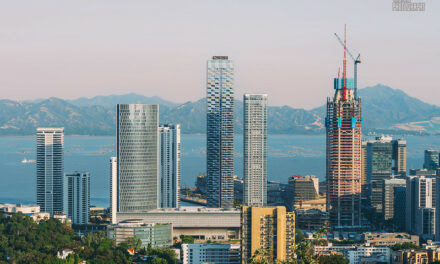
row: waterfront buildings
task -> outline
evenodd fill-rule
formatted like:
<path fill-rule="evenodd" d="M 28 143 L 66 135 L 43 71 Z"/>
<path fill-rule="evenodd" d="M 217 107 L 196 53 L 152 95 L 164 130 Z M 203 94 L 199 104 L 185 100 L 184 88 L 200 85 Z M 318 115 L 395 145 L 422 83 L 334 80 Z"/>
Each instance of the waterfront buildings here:
<path fill-rule="evenodd" d="M 242 263 L 249 263 L 249 259 L 253 256 L 258 249 L 263 249 L 268 251 L 269 255 L 273 257 L 273 261 L 293 261 L 295 255 L 294 251 L 295 245 L 295 214 L 292 212 L 286 212 L 286 208 L 283 206 L 271 207 L 255 207 L 243 206 L 241 214 L 241 237 Z"/>
<path fill-rule="evenodd" d="M 244 128 L 243 132 L 244 156 L 243 158 L 244 162 L 244 204 L 250 206 L 265 206 L 267 203 L 267 94 L 244 94 L 244 119 L 243 124 Z"/>
<path fill-rule="evenodd" d="M 129 214 L 118 213 L 118 222 L 126 220 L 138 219 L 146 223 L 168 223 L 172 224 L 173 230 L 173 235 L 178 237 L 181 235 L 190 236 L 200 240 L 222 241 L 227 240 L 235 240 L 240 238 L 240 211 L 235 209 L 226 210 L 219 208 L 210 208 L 190 206 L 186 207 L 181 207 L 177 209 L 170 208 L 153 210 L 145 213 L 127 213 Z"/>
<path fill-rule="evenodd" d="M 36 154 L 37 158 L 36 163 L 37 186 L 36 190 L 37 198 L 37 204 L 39 205 L 42 212 L 48 212 L 52 216 L 56 213 L 62 213 L 64 204 L 63 199 L 64 158 L 64 128 L 37 128 L 37 147 Z"/>
<path fill-rule="evenodd" d="M 435 150 L 429 149 L 424 151 L 424 163 L 423 168 L 429 170 L 436 170 L 440 167 L 439 164 L 439 160 L 440 150 Z"/>
<path fill-rule="evenodd" d="M 330 221 L 333 227 L 338 228 L 356 228 L 361 226 L 361 187 L 362 183 L 361 174 L 362 169 L 361 162 L 361 145 L 362 141 L 361 122 L 361 99 L 354 96 L 354 79 L 346 79 L 346 75 L 344 71 L 343 78 L 334 78 L 334 87 L 335 91 L 334 98 L 327 98 L 327 115 L 325 120 L 327 141 L 326 146 L 326 170 L 327 192 L 327 209 L 330 214 Z"/>
<path fill-rule="evenodd" d="M 207 62 L 207 94 L 206 98 L 207 102 L 207 180 L 208 184 L 207 203 L 207 207 L 233 208 L 233 194 L 234 152 L 234 66 L 232 61 L 226 56 L 215 56 Z"/>
<path fill-rule="evenodd" d="M 382 213 L 384 220 L 389 220 L 391 219 L 396 220 L 402 217 L 402 215 L 404 220 L 405 211 L 404 209 L 405 207 L 405 201 L 404 197 L 399 197 L 400 193 L 395 191 L 398 187 L 406 188 L 406 179 L 387 179 L 383 181 L 382 198 L 383 198 L 382 203 L 383 208 Z M 403 208 L 403 212 L 401 211 Z"/>
<path fill-rule="evenodd" d="M 158 208 L 158 141 L 158 117 L 159 105 L 137 104 L 117 104 L 117 157 L 117 175 L 116 179 L 117 197 L 117 214 L 122 213 L 131 213 L 146 212 Z"/>
<path fill-rule="evenodd" d="M 240 264 L 240 244 L 212 243 L 205 244 L 197 243 L 193 244 L 183 244 L 182 247 L 183 264 L 215 263 L 218 264 Z"/>
<path fill-rule="evenodd" d="M 70 218 L 73 224 L 88 224 L 89 220 L 90 212 L 89 213 L 90 205 L 90 174 L 87 172 L 75 172 L 73 173 L 66 173 L 64 181 L 64 194 L 65 208 L 64 212 L 66 212 L 68 218 Z"/>
<path fill-rule="evenodd" d="M 366 158 L 363 163 L 366 172 L 368 196 L 371 206 L 373 206 L 379 214 L 383 214 L 383 196 L 384 180 L 392 179 L 394 174 L 400 177 L 404 177 L 406 174 L 406 141 L 402 139 L 393 140 L 392 137 L 382 136 L 377 138 L 374 140 L 367 140 L 362 143 L 366 145 L 365 154 Z"/>
<path fill-rule="evenodd" d="M 153 224 L 145 223 L 140 220 L 128 220 L 126 221 L 120 221 L 117 225 L 113 225 L 108 227 L 108 237 L 115 240 L 117 245 L 121 243 L 126 242 L 127 238 L 133 237 L 140 239 L 142 243 L 141 247 L 150 248 L 160 248 L 167 247 L 171 246 L 172 242 L 172 228 L 171 224 Z"/>
<path fill-rule="evenodd" d="M 159 155 L 159 208 L 175 208 L 179 207 L 180 195 L 180 129 L 180 125 L 167 124 L 159 126 L 159 148 L 160 146 Z"/>
<path fill-rule="evenodd" d="M 1 213 L 6 216 L 12 216 L 13 214 L 20 213 L 30 216 L 37 223 L 42 220 L 46 220 L 50 218 L 50 214 L 46 212 L 40 212 L 40 207 L 39 205 L 35 205 L 11 204 L 0 204 L 0 213 Z"/>
<path fill-rule="evenodd" d="M 433 239 L 435 232 L 435 219 L 436 197 L 436 180 L 437 179 L 423 176 L 408 176 L 406 182 L 406 232 L 418 235 L 425 239 Z"/>

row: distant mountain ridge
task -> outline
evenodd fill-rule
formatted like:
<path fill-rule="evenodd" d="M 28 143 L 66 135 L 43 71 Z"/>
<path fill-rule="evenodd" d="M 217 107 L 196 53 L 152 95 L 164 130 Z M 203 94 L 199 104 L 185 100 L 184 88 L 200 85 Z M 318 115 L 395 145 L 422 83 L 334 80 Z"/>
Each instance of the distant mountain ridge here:
<path fill-rule="evenodd" d="M 73 100 L 64 100 L 57 98 L 42 99 L 31 101 L 20 102 L 9 100 L 0 100 L 0 135 L 34 135 L 36 127 L 43 127 L 60 126 L 65 127 L 66 134 L 89 135 L 115 135 L 115 104 L 120 103 L 149 103 L 160 105 L 160 123 L 181 123 L 182 133 L 206 133 L 206 99 L 179 104 L 168 101 L 158 97 L 149 97 L 133 94 L 98 96 L 91 98 L 80 98 Z M 409 96 L 402 91 L 379 84 L 359 90 L 359 94 L 362 100 L 364 131 L 372 131 L 392 133 L 426 133 L 435 134 L 440 133 L 440 107 L 426 103 L 416 98 Z M 320 134 L 325 133 L 324 120 L 326 105 L 310 110 L 298 109 L 287 106 L 269 106 L 268 113 L 268 128 L 270 134 Z M 242 133 L 243 115 L 243 102 L 235 99 L 235 133 Z"/>

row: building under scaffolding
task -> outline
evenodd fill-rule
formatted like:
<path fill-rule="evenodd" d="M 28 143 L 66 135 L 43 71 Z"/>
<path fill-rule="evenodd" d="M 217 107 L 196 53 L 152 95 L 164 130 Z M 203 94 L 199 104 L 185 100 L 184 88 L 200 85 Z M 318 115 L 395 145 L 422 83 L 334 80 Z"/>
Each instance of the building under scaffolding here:
<path fill-rule="evenodd" d="M 362 134 L 361 99 L 355 97 L 355 82 L 353 79 L 341 78 L 334 78 L 334 84 L 335 94 L 333 98 L 328 98 L 327 103 L 326 132 L 327 131 L 327 193 L 327 209 L 330 215 L 330 219 L 331 225 L 335 228 L 357 228 L 361 226 L 361 154 Z"/>

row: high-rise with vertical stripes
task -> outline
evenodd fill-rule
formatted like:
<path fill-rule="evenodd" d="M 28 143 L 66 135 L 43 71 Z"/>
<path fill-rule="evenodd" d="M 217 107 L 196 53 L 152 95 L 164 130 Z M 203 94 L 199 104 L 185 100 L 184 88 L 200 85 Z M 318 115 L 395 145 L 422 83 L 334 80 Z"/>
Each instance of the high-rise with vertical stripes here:
<path fill-rule="evenodd" d="M 49 212 L 53 217 L 54 213 L 62 213 L 64 208 L 63 195 L 64 162 L 64 128 L 37 128 L 37 149 L 36 154 L 37 158 L 36 162 L 37 176 L 37 204 L 39 205 L 42 212 Z"/>
<path fill-rule="evenodd" d="M 158 208 L 158 120 L 159 106 L 147 104 L 117 104 L 117 150 L 116 154 L 117 170 L 116 178 L 117 214 L 143 213 Z"/>
<path fill-rule="evenodd" d="M 164 124 L 159 127 L 159 208 L 179 208 L 179 196 L 180 190 L 179 186 L 180 182 L 180 124 Z"/>
<path fill-rule="evenodd" d="M 330 215 L 330 220 L 333 227 L 340 228 L 356 228 L 361 226 L 361 187 L 362 183 L 361 178 L 361 153 L 362 135 L 361 128 L 362 124 L 361 113 L 361 99 L 356 97 L 354 79 L 347 79 L 345 70 L 342 78 L 334 78 L 334 85 L 335 93 L 333 98 L 327 98 L 326 135 L 326 169 L 327 191 L 327 209 Z"/>
<path fill-rule="evenodd" d="M 214 56 L 212 60 L 208 60 L 207 65 L 207 93 L 206 97 L 207 103 L 207 177 L 208 183 L 207 206 L 215 208 L 232 208 L 234 197 L 233 183 L 234 165 L 234 68 L 233 61 L 229 60 L 227 56 Z"/>
<path fill-rule="evenodd" d="M 265 206 L 267 203 L 267 94 L 244 94 L 244 129 L 243 133 L 244 141 L 244 169 L 244 173 L 243 177 L 244 181 L 244 204 L 250 206 Z"/>

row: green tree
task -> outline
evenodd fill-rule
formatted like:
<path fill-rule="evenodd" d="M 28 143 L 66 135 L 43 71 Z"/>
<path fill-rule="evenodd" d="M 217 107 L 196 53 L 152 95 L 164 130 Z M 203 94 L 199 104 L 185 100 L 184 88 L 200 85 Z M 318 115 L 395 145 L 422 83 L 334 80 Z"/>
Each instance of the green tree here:
<path fill-rule="evenodd" d="M 343 255 L 339 254 L 334 254 L 330 255 L 323 255 L 319 257 L 319 264 L 349 264 L 349 262 Z"/>
<path fill-rule="evenodd" d="M 272 264 L 273 262 L 273 257 L 271 253 L 270 255 L 270 250 L 263 249 L 259 248 L 261 249 L 256 250 L 255 254 L 249 259 L 249 262 L 253 264 Z"/>
<path fill-rule="evenodd" d="M 422 249 L 418 246 L 410 242 L 406 242 L 402 243 L 398 243 L 392 246 L 391 249 L 394 251 L 401 250 L 412 249 L 416 250 L 420 250 Z"/>
<path fill-rule="evenodd" d="M 140 249 L 142 245 L 142 241 L 138 238 L 133 237 L 129 237 L 126 239 L 126 243 L 128 246 L 128 248 L 132 248 L 133 249 L 137 252 Z"/>

